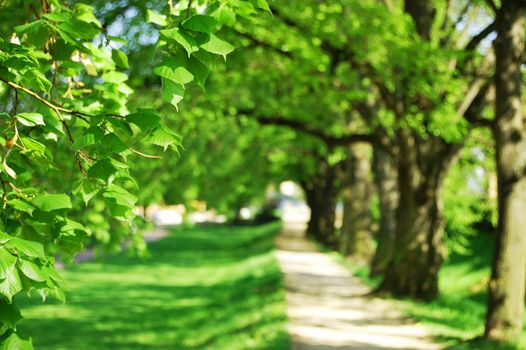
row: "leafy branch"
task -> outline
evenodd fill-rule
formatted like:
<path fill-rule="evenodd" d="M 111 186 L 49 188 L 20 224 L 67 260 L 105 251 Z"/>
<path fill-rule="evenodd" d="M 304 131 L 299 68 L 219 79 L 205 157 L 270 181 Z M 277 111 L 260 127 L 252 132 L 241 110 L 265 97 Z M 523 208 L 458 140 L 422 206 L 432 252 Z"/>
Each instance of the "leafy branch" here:
<path fill-rule="evenodd" d="M 31 90 L 19 85 L 15 83 L 0 77 L 0 81 L 2 81 L 8 85 L 12 88 L 23 92 L 29 95 L 50 108 L 57 112 L 62 112 L 68 114 L 73 115 L 87 122 L 89 122 L 87 118 L 93 118 L 97 116 L 86 113 L 63 107 L 42 97 L 35 92 Z M 104 116 L 118 118 L 124 118 L 124 116 L 109 113 Z"/>

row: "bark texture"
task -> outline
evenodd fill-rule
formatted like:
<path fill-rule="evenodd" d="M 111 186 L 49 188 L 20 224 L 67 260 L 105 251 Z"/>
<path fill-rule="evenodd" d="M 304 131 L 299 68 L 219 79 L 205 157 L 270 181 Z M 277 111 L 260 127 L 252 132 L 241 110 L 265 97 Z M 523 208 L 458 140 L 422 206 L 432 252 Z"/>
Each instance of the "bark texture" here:
<path fill-rule="evenodd" d="M 429 137 L 424 141 L 409 130 L 400 130 L 398 137 L 400 150 L 398 168 L 398 185 L 400 192 L 399 204 L 396 213 L 396 227 L 395 250 L 385 270 L 385 278 L 379 290 L 398 296 L 405 296 L 428 300 L 438 296 L 438 272 L 443 260 L 443 248 L 442 239 L 444 227 L 443 208 L 441 195 L 443 181 L 452 161 L 461 147 L 446 143 L 441 138 Z"/>
<path fill-rule="evenodd" d="M 377 235 L 377 246 L 375 254 L 371 264 L 371 276 L 376 276 L 384 273 L 389 262 L 392 258 L 395 250 L 396 224 L 396 209 L 398 205 L 399 197 L 397 173 L 397 169 L 391 157 L 382 150 L 375 148 L 373 159 L 374 179 L 378 195 L 380 214 L 380 220 Z"/>
<path fill-rule="evenodd" d="M 373 244 L 371 226 L 371 203 L 373 192 L 373 185 L 371 177 L 371 165 L 370 146 L 363 144 L 357 144 L 350 147 L 348 154 L 346 181 L 342 192 L 343 198 L 343 216 L 340 243 L 340 252 L 344 255 L 351 255 L 355 258 L 362 260 L 369 261 L 372 256 L 373 250 Z"/>
<path fill-rule="evenodd" d="M 396 228 L 395 249 L 385 269 L 385 277 L 380 290 L 394 295 L 428 300 L 438 296 L 438 272 L 443 260 L 443 247 L 442 240 L 444 224 L 441 194 L 444 177 L 460 147 L 447 142 L 442 138 L 431 135 L 422 138 L 418 132 L 406 127 L 397 131 L 396 139 L 397 147 L 397 157 L 398 187 L 400 192 L 399 203 L 395 214 Z M 423 41 L 430 41 L 436 11 L 432 2 L 427 0 L 404 0 L 404 9 L 413 19 L 418 34 Z M 386 101 L 400 120 L 415 104 L 423 115 L 432 112 L 434 105 L 423 95 L 412 96 L 412 101 L 406 94 L 405 88 L 400 86 L 393 101 Z M 430 120 L 425 115 L 424 120 Z"/>
<path fill-rule="evenodd" d="M 499 221 L 489 290 L 488 309 L 485 332 L 486 337 L 493 340 L 510 340 L 522 332 L 523 322 L 526 275 L 526 235 L 524 231 L 526 223 L 526 127 L 521 110 L 521 64 L 524 58 L 525 26 L 526 3 L 522 0 L 508 0 L 503 2 L 497 16 L 497 37 L 494 43 L 496 59 L 495 85 L 496 91 L 496 119 L 494 127 L 496 146 L 498 185 Z"/>

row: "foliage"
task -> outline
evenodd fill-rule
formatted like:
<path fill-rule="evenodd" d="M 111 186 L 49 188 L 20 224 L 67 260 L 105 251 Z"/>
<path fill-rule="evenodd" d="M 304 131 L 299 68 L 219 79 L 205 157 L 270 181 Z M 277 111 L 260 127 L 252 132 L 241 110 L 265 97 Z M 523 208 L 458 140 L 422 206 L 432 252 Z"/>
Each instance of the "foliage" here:
<path fill-rule="evenodd" d="M 151 259 L 143 260 L 121 254 L 98 261 L 69 267 L 64 273 L 69 285 L 67 304 L 47 303 L 43 305 L 32 299 L 21 298 L 26 316 L 19 329 L 35 335 L 35 345 L 42 349 L 157 349 L 269 349 L 284 350 L 289 348 L 285 324 L 284 293 L 280 274 L 273 251 L 273 240 L 280 227 L 275 224 L 248 228 L 235 228 L 223 226 L 199 227 L 173 230 L 172 235 L 150 245 Z"/>
<path fill-rule="evenodd" d="M 450 252 L 469 255 L 475 253 L 468 250 L 471 236 L 476 235 L 480 227 L 494 227 L 496 223 L 491 220 L 495 216 L 496 198 L 492 197 L 490 184 L 495 175 L 493 160 L 490 143 L 489 132 L 485 130 L 479 130 L 472 135 L 465 148 L 461 153 L 459 159 L 449 172 L 445 180 L 444 191 L 444 214 L 446 223 L 445 236 L 445 243 Z"/>
<path fill-rule="evenodd" d="M 128 158 L 132 154 L 150 157 L 135 149 L 150 143 L 165 151 L 169 148 L 176 149 L 181 145 L 181 137 L 168 127 L 155 110 L 144 106 L 130 113 L 127 102 L 134 92 L 127 83 L 130 63 L 124 49 L 127 41 L 112 35 L 101 18 L 95 17 L 92 6 L 77 2 L 8 0 L 1 3 L 2 23 L 0 30 L 0 98 L 4 107 L 0 114 L 2 155 L 0 179 L 3 192 L 0 200 L 3 210 L 0 222 L 0 300 L 3 310 L 0 317 L 0 347 L 12 349 L 32 349 L 31 340 L 20 338 L 15 329 L 21 313 L 11 299 L 18 293 L 36 291 L 44 299 L 50 294 L 63 300 L 63 281 L 55 269 L 54 254 L 71 257 L 81 249 L 86 237 L 91 235 L 116 245 L 124 236 L 132 235 L 137 186 L 130 172 Z M 237 15 L 250 17 L 259 8 L 267 10 L 265 2 L 235 1 L 222 2 L 212 1 L 193 4 L 191 0 L 173 5 L 169 0 L 160 13 L 150 10 L 147 20 L 160 28 L 154 51 L 161 59 L 153 70 L 162 82 L 162 98 L 177 107 L 190 83 L 202 86 L 217 57 L 224 59 L 234 48 L 217 33 L 227 11 L 233 21 Z M 100 213 L 106 214 L 123 224 L 110 223 L 99 225 L 105 219 Z M 112 238 L 110 233 L 116 225 L 122 228 Z M 79 208 L 89 207 L 81 216 Z"/>

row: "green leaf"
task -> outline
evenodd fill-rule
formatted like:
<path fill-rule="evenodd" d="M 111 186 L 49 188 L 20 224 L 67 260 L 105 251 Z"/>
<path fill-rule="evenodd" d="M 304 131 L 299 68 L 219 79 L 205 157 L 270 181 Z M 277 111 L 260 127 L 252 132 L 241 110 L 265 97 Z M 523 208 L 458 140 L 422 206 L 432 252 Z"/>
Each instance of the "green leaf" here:
<path fill-rule="evenodd" d="M 196 58 L 192 56 L 189 60 L 188 64 L 188 68 L 193 75 L 195 79 L 194 80 L 197 84 L 199 86 L 204 90 L 204 87 L 205 83 L 210 71 L 208 69 L 201 61 Z"/>
<path fill-rule="evenodd" d="M 44 259 L 45 257 L 43 246 L 41 243 L 18 238 L 14 238 L 5 244 L 6 248 L 11 251 L 16 250 L 19 254 L 20 252 L 29 257 L 39 258 Z"/>
<path fill-rule="evenodd" d="M 20 140 L 23 145 L 27 150 L 32 151 L 38 153 L 39 156 L 44 156 L 46 152 L 46 146 L 43 144 L 33 139 L 25 137 L 21 137 Z"/>
<path fill-rule="evenodd" d="M 33 345 L 31 339 L 27 340 L 25 340 L 19 337 L 16 333 L 12 333 L 11 335 L 0 344 L 0 350 L 34 350 Z"/>
<path fill-rule="evenodd" d="M 59 22 L 65 22 L 70 20 L 72 18 L 71 17 L 70 13 L 66 12 L 51 12 L 53 13 L 48 13 L 43 15 L 43 17 L 52 21 Z"/>
<path fill-rule="evenodd" d="M 50 266 L 45 266 L 41 269 L 45 270 L 45 271 L 56 284 L 59 288 L 63 289 L 67 289 L 67 285 L 64 279 L 63 278 L 57 271 L 54 267 Z"/>
<path fill-rule="evenodd" d="M 12 269 L 7 271 L 2 281 L 0 281 L 0 294 L 4 295 L 10 302 L 13 296 L 22 290 L 22 285 L 19 274 L 17 269 Z"/>
<path fill-rule="evenodd" d="M 86 147 L 97 143 L 102 139 L 103 135 L 103 131 L 98 127 L 91 127 L 86 130 L 86 132 L 73 144 L 72 149 L 77 151 Z"/>
<path fill-rule="evenodd" d="M 163 60 L 153 71 L 154 73 L 162 78 L 165 78 L 173 81 L 181 85 L 184 85 L 192 81 L 194 77 L 188 70 L 185 66 L 185 62 L 180 59 L 169 58 Z"/>
<path fill-rule="evenodd" d="M 191 30 L 198 32 L 202 32 L 204 33 L 211 34 L 217 25 L 218 23 L 214 18 L 206 15 L 201 15 L 197 14 L 189 18 L 182 23 L 183 28 Z"/>
<path fill-rule="evenodd" d="M 159 14 L 158 12 L 147 9 L 146 18 L 147 22 L 153 23 L 158 25 L 161 26 L 166 26 L 167 24 L 167 19 L 166 15 Z"/>
<path fill-rule="evenodd" d="M 216 35 L 210 35 L 210 40 L 200 46 L 204 50 L 208 52 L 220 55 L 226 60 L 226 55 L 234 51 L 235 47 L 229 43 L 220 39 Z"/>
<path fill-rule="evenodd" d="M 51 211 L 67 209 L 71 209 L 72 205 L 71 200 L 69 196 L 65 194 L 45 194 L 37 197 L 33 200 L 33 204 L 38 208 L 43 211 L 47 211 L 47 212 Z"/>
<path fill-rule="evenodd" d="M 49 35 L 49 31 L 43 20 L 36 20 L 36 21 L 14 27 L 15 31 L 21 38 L 23 34 L 27 34 L 26 38 L 27 42 L 36 47 L 40 47 L 45 44 L 48 39 Z"/>
<path fill-rule="evenodd" d="M 102 75 L 102 78 L 105 82 L 117 84 L 121 84 L 122 83 L 128 79 L 128 76 L 124 73 L 116 71 L 111 71 Z"/>
<path fill-rule="evenodd" d="M 200 47 L 198 47 L 195 39 L 190 34 L 179 28 L 171 28 L 169 29 L 161 30 L 160 32 L 162 36 L 175 42 L 181 45 L 185 50 L 189 56 L 194 52 L 198 51 Z"/>
<path fill-rule="evenodd" d="M 52 85 L 52 84 L 40 70 L 36 69 L 28 69 L 23 75 L 25 81 L 29 84 L 36 87 L 40 91 L 48 93 Z"/>
<path fill-rule="evenodd" d="M 272 13 L 267 1 L 265 0 L 251 0 L 255 7 L 262 9 L 270 13 Z"/>
<path fill-rule="evenodd" d="M 84 248 L 83 241 L 86 235 L 80 235 L 78 234 L 72 235 L 69 233 L 62 233 L 56 241 L 56 246 L 60 249 L 62 258 L 66 261 L 71 261 L 74 255 L 80 251 Z M 64 256 L 64 253 L 68 255 L 69 256 Z M 61 298 L 57 294 L 57 298 Z"/>
<path fill-rule="evenodd" d="M 106 159 L 102 159 L 97 162 L 88 169 L 87 174 L 89 177 L 96 178 L 106 181 L 113 175 L 114 175 L 117 169 L 112 165 L 110 160 Z"/>
<path fill-rule="evenodd" d="M 42 114 L 38 113 L 21 113 L 16 115 L 16 118 L 20 124 L 27 126 L 45 125 L 44 120 Z"/>
<path fill-rule="evenodd" d="M 103 196 L 106 198 L 110 198 L 115 200 L 117 204 L 125 206 L 131 208 L 134 206 L 137 201 L 137 197 L 132 194 L 123 188 L 112 183 L 105 191 Z"/>
<path fill-rule="evenodd" d="M 27 214 L 32 214 L 35 209 L 35 207 L 29 203 L 25 201 L 16 198 L 11 200 L 7 201 L 8 206 L 9 206 L 19 211 L 29 213 Z"/>
<path fill-rule="evenodd" d="M 57 28 L 62 31 L 67 33 L 74 38 L 78 38 L 87 40 L 92 39 L 99 34 L 99 30 L 94 26 L 90 25 L 85 22 L 78 20 L 74 19 L 70 19 L 66 22 L 63 22 L 57 25 Z"/>
<path fill-rule="evenodd" d="M 84 178 L 76 182 L 73 192 L 75 195 L 80 194 L 82 198 L 86 205 L 87 205 L 90 200 L 100 191 L 100 187 L 98 186 L 96 182 L 88 178 Z"/>
<path fill-rule="evenodd" d="M 17 34 L 21 34 L 30 33 L 34 32 L 43 25 L 42 20 L 37 20 L 32 22 L 31 22 L 21 25 L 15 26 L 14 29 Z"/>
<path fill-rule="evenodd" d="M 105 135 L 104 135 L 102 139 L 102 143 L 105 149 L 106 149 L 111 152 L 119 153 L 124 151 L 128 149 L 128 147 L 118 136 L 113 133 L 109 133 Z"/>
<path fill-rule="evenodd" d="M 76 19 L 80 20 L 87 23 L 91 23 L 98 27 L 99 28 L 103 27 L 102 26 L 99 20 L 94 16 L 93 11 L 94 13 L 94 8 L 91 6 L 85 4 L 77 3 L 74 8 Z"/>
<path fill-rule="evenodd" d="M 155 112 L 154 110 L 144 109 L 140 109 L 135 113 L 129 114 L 126 118 L 128 121 L 138 126 L 142 131 L 146 131 L 154 128 L 158 126 L 161 119 Z"/>
<path fill-rule="evenodd" d="M 123 45 L 128 45 L 128 43 L 125 39 L 114 36 L 108 35 L 105 37 L 110 40 Z"/>
<path fill-rule="evenodd" d="M 87 233 L 87 230 L 85 226 L 78 222 L 67 218 L 65 223 L 61 228 L 61 232 L 63 232 L 71 234 L 76 234 L 74 233 L 78 231 L 80 232 Z"/>
<path fill-rule="evenodd" d="M 181 137 L 172 131 L 165 127 L 162 126 L 152 131 L 152 133 L 147 137 L 145 141 L 162 147 L 166 151 L 169 146 L 181 146 Z"/>
<path fill-rule="evenodd" d="M 162 93 L 163 99 L 173 105 L 177 108 L 179 103 L 183 98 L 185 90 L 182 85 L 172 81 L 168 79 L 162 78 L 162 84 L 163 88 Z"/>
<path fill-rule="evenodd" d="M 39 282 L 43 282 L 47 280 L 49 277 L 49 275 L 37 265 L 34 263 L 30 261 L 26 260 L 20 260 L 19 264 L 19 268 L 22 273 L 27 277 L 32 280 Z"/>
<path fill-rule="evenodd" d="M 0 244 L 3 244 L 12 239 L 13 237 L 5 233 L 0 231 Z"/>
<path fill-rule="evenodd" d="M 13 303 L 8 303 L 4 300 L 0 300 L 0 308 L 1 322 L 5 323 L 9 328 L 14 329 L 18 323 L 22 318 L 22 316 L 17 306 Z"/>
<path fill-rule="evenodd" d="M 230 8 L 226 6 L 222 5 L 224 6 L 220 6 L 214 14 L 218 19 L 220 23 L 224 24 L 228 26 L 232 26 L 235 24 L 236 20 L 236 15 L 234 11 Z"/>
<path fill-rule="evenodd" d="M 116 66 L 120 68 L 125 69 L 129 68 L 128 58 L 126 54 L 123 52 L 117 49 L 112 49 L 112 59 L 116 65 Z"/>
<path fill-rule="evenodd" d="M 17 258 L 11 254 L 6 248 L 5 246 L 0 246 L 0 279 L 4 279 L 9 272 L 15 268 Z"/>

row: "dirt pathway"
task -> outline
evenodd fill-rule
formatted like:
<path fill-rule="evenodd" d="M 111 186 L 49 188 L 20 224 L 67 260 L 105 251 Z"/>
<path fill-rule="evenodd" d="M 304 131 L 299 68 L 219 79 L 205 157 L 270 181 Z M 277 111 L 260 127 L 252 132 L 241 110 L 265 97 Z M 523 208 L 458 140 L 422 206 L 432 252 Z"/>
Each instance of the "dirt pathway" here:
<path fill-rule="evenodd" d="M 403 317 L 400 311 L 394 309 L 389 301 L 363 296 L 370 290 L 358 278 L 351 276 L 347 269 L 337 263 L 329 255 L 317 252 L 315 246 L 303 237 L 303 230 L 288 225 L 278 240 L 278 259 L 285 278 L 288 305 L 289 329 L 293 342 L 292 350 L 388 350 L 393 349 L 416 350 L 433 350 L 441 348 L 427 340 L 424 329 Z"/>

